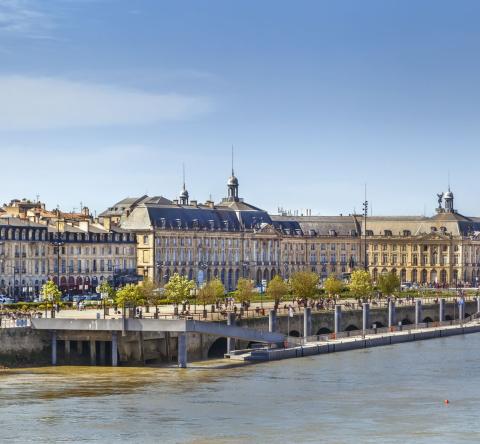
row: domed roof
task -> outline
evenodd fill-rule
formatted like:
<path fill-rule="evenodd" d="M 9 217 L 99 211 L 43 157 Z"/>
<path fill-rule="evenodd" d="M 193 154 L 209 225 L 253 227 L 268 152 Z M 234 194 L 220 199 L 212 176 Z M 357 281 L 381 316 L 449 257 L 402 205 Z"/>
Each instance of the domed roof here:
<path fill-rule="evenodd" d="M 181 199 L 184 198 L 188 198 L 189 196 L 189 194 L 187 190 L 186 189 L 182 189 L 179 196 Z"/>
<path fill-rule="evenodd" d="M 453 199 L 453 197 L 454 197 L 452 192 L 450 190 L 444 194 L 444 198 L 447 199 Z"/>
<path fill-rule="evenodd" d="M 238 186 L 239 183 L 237 178 L 233 175 L 228 179 L 227 185 L 230 186 Z"/>

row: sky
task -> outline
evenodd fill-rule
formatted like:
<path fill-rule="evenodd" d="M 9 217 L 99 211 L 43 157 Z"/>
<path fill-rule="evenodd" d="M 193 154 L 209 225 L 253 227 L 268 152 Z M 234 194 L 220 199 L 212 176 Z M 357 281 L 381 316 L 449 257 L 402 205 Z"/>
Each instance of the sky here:
<path fill-rule="evenodd" d="M 480 200 L 476 197 L 480 138 L 480 3 L 476 0 L 297 0 L 192 1 L 132 0 L 0 0 L 0 204 L 18 198 L 41 199 L 49 208 L 78 209 L 82 203 L 98 213 L 126 196 L 159 195 L 176 198 L 182 186 L 182 163 L 185 163 L 187 188 L 192 199 L 218 201 L 227 194 L 226 183 L 230 173 L 232 144 L 235 152 L 235 171 L 240 183 L 240 196 L 250 203 L 275 213 L 278 207 L 327 215 L 361 212 L 365 182 L 373 215 L 433 214 L 437 203 L 436 194 L 447 190 L 449 177 L 457 209 L 463 214 L 480 216 Z"/>

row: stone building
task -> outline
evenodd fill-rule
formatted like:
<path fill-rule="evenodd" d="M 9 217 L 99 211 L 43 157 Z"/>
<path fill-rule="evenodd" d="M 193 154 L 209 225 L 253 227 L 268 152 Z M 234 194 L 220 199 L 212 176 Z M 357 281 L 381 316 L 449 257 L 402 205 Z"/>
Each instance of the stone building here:
<path fill-rule="evenodd" d="M 45 225 L 13 217 L 0 217 L 0 293 L 14 298 L 27 299 L 38 293 L 42 285 L 48 278 L 48 231 Z"/>

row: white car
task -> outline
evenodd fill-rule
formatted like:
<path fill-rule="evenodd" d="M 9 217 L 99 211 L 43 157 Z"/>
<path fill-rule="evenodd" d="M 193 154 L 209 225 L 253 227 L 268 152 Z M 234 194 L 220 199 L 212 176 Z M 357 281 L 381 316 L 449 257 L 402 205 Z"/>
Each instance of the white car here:
<path fill-rule="evenodd" d="M 0 296 L 0 304 L 9 304 L 14 303 L 14 300 L 8 297 L 4 296 Z"/>

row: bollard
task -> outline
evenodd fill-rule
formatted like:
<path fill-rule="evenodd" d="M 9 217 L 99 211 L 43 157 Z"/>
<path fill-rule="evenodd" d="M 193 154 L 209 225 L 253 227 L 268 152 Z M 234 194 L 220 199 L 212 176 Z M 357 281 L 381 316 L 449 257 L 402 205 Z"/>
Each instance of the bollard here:
<path fill-rule="evenodd" d="M 341 332 L 341 312 L 342 308 L 341 305 L 335 305 L 334 312 L 334 330 L 335 334 L 337 334 Z"/>
<path fill-rule="evenodd" d="M 57 365 L 57 335 L 56 331 L 52 331 L 51 341 L 52 349 L 52 365 L 55 366 Z"/>
<path fill-rule="evenodd" d="M 227 337 L 227 354 L 231 353 L 230 352 L 235 350 L 235 338 L 229 337 Z M 235 326 L 236 320 L 236 314 L 232 312 L 233 313 L 228 313 L 227 321 L 227 325 L 231 326 Z"/>
<path fill-rule="evenodd" d="M 420 299 L 416 299 L 415 302 L 415 325 L 417 325 L 421 323 L 422 317 L 422 302 Z"/>
<path fill-rule="evenodd" d="M 187 368 L 187 334 L 185 333 L 179 333 L 178 338 L 178 367 L 181 368 Z"/>
<path fill-rule="evenodd" d="M 444 322 L 445 320 L 445 314 L 446 300 L 442 298 L 442 299 L 439 300 L 439 322 Z"/>
<path fill-rule="evenodd" d="M 273 333 L 274 332 L 276 331 L 276 312 L 273 308 L 269 313 L 269 332 Z"/>
<path fill-rule="evenodd" d="M 307 338 L 312 335 L 312 319 L 311 308 L 309 307 L 305 307 L 304 312 L 304 338 Z"/>
<path fill-rule="evenodd" d="M 117 332 L 113 332 L 112 335 L 111 350 L 112 360 L 112 364 L 113 368 L 118 366 L 118 341 Z"/>
<path fill-rule="evenodd" d="M 369 324 L 370 310 L 369 303 L 363 303 L 362 308 L 362 328 L 364 332 L 369 329 Z"/>
<path fill-rule="evenodd" d="M 388 327 L 390 328 L 394 326 L 395 324 L 395 304 L 393 300 L 389 300 L 388 305 Z"/>

